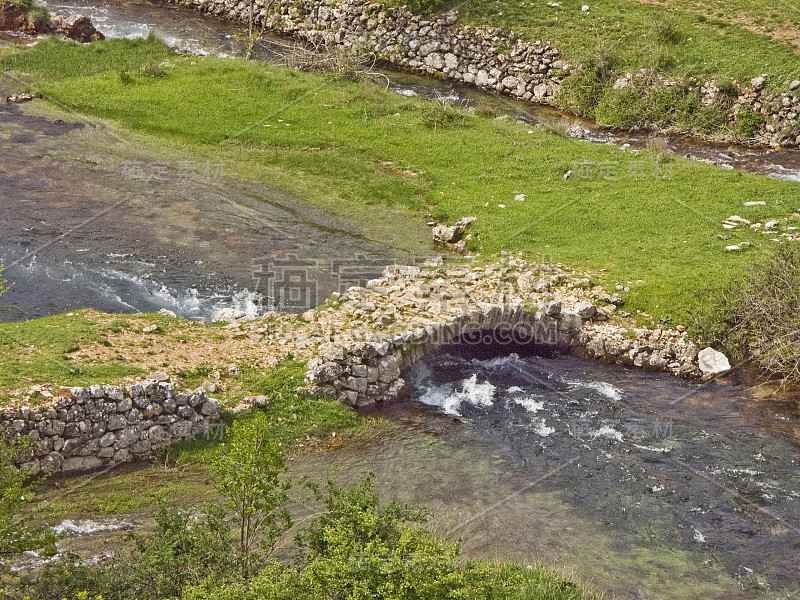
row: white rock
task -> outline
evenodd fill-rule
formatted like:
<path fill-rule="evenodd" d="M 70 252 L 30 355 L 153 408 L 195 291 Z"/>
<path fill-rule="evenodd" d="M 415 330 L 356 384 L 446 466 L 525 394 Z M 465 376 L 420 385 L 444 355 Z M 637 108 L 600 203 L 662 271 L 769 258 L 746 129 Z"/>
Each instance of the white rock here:
<path fill-rule="evenodd" d="M 750 221 L 741 217 L 737 215 L 733 215 L 723 220 L 725 221 L 732 222 L 736 222 L 748 225 L 752 224 L 751 223 Z"/>
<path fill-rule="evenodd" d="M 770 230 L 776 227 L 779 223 L 779 221 L 775 220 L 768 220 L 764 225 L 764 229 L 766 230 Z"/>
<path fill-rule="evenodd" d="M 245 317 L 246 315 L 243 311 L 233 308 L 224 308 L 214 312 L 211 319 L 212 323 L 225 322 L 232 322 Z"/>
<path fill-rule="evenodd" d="M 527 198 L 528 197 L 524 194 L 519 194 L 514 197 L 514 200 L 519 201 L 525 201 Z"/>
<path fill-rule="evenodd" d="M 710 347 L 707 347 L 698 353 L 698 366 L 704 375 L 713 375 L 729 371 L 731 367 L 727 357 L 722 353 Z"/>

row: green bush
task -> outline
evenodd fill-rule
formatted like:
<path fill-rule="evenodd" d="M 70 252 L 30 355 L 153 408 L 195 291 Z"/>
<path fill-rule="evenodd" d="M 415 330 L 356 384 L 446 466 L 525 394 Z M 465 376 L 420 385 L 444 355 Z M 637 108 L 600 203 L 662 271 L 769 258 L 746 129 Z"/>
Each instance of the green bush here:
<path fill-rule="evenodd" d="M 755 111 L 748 107 L 742 107 L 736 115 L 736 121 L 737 133 L 744 139 L 749 139 L 753 137 L 759 126 L 765 122 L 765 118 L 763 114 Z"/>
<path fill-rule="evenodd" d="M 322 510 L 297 537 L 298 555 L 291 565 L 267 558 L 252 576 L 243 576 L 239 559 L 239 535 L 230 528 L 225 509 L 209 506 L 200 511 L 180 510 L 162 505 L 154 534 L 135 539 L 135 548 L 102 567 L 86 567 L 72 557 L 65 563 L 47 567 L 25 577 L 16 588 L 5 595 L 10 600 L 53 600 L 101 597 L 105 600 L 374 600 L 576 600 L 598 598 L 561 574 L 543 566 L 461 561 L 459 544 L 438 540 L 428 531 L 416 525 L 426 520 L 425 512 L 399 503 L 382 504 L 375 490 L 373 475 L 365 475 L 349 488 L 329 479 L 325 493 L 312 485 Z"/>
<path fill-rule="evenodd" d="M 238 532 L 238 553 L 240 557 L 242 577 L 248 578 L 261 558 L 270 557 L 277 542 L 291 526 L 291 520 L 285 507 L 289 499 L 287 493 L 291 486 L 291 482 L 280 478 L 286 471 L 283 455 L 277 442 L 270 436 L 268 419 L 264 414 L 258 413 L 251 418 L 235 421 L 230 429 L 230 439 L 220 446 L 212 464 L 212 471 L 215 477 L 217 491 L 227 498 L 225 505 L 231 514 L 234 527 Z M 263 555 L 254 554 L 256 539 L 264 552 Z"/>
<path fill-rule="evenodd" d="M 752 360 L 765 374 L 800 381 L 800 320 L 797 309 L 800 304 L 800 247 L 791 243 L 780 247 L 772 256 L 750 272 L 748 277 L 732 285 L 717 297 L 707 310 L 695 315 L 692 333 L 704 343 L 723 348 L 738 362 Z"/>
<path fill-rule="evenodd" d="M 142 65 L 140 69 L 141 74 L 146 77 L 157 78 L 161 78 L 166 75 L 166 71 L 164 66 L 160 63 L 156 61 L 149 61 Z"/>

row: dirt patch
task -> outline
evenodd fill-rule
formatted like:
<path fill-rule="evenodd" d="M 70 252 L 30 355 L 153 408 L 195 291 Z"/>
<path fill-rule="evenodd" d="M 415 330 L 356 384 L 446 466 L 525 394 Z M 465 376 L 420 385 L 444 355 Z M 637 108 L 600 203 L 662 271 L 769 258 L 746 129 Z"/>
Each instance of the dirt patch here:
<path fill-rule="evenodd" d="M 27 33 L 33 33 L 37 30 L 35 24 L 29 19 L 27 10 L 15 4 L 8 2 L 0 2 L 0 30 L 7 31 L 21 31 Z"/>

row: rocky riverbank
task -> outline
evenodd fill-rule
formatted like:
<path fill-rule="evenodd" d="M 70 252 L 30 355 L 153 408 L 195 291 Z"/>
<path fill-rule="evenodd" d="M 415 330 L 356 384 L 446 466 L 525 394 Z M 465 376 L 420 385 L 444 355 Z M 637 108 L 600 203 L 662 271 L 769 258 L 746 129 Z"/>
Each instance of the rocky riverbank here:
<path fill-rule="evenodd" d="M 30 5 L 0 0 L 0 31 L 13 31 L 33 35 L 57 34 L 84 43 L 104 39 L 103 34 L 96 29 L 89 18 L 83 15 L 53 16 L 32 3 Z"/>

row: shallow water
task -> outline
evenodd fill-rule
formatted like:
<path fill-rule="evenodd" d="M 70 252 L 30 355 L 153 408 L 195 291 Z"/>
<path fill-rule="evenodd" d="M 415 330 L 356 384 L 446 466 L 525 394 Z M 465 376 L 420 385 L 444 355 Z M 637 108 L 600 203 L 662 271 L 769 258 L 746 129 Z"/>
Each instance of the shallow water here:
<path fill-rule="evenodd" d="M 224 164 L 140 148 L 137 142 L 123 139 L 114 131 L 90 121 L 64 122 L 53 117 L 27 114 L 23 106 L 2 103 L 0 107 L 0 262 L 5 265 L 4 277 L 14 284 L 2 300 L 16 307 L 3 315 L 3 320 L 23 320 L 89 306 L 108 312 L 146 312 L 167 308 L 192 319 L 207 319 L 219 308 L 234 307 L 253 317 L 269 309 L 300 312 L 321 303 L 330 293 L 378 277 L 386 264 L 410 261 L 408 246 L 400 248 L 355 224 L 319 210 L 275 188 L 227 176 Z M 0 77 L 0 95 L 5 96 L 14 84 Z M 419 241 L 428 232 L 421 223 Z M 425 244 L 418 252 L 431 252 Z"/>
<path fill-rule="evenodd" d="M 559 565 L 621 598 L 793 598 L 800 594 L 800 470 L 800 410 L 795 399 L 758 399 L 742 385 L 689 383 L 670 376 L 610 367 L 566 357 L 516 356 L 476 359 L 459 352 L 442 351 L 425 359 L 405 376 L 413 390 L 413 401 L 376 411 L 404 426 L 360 448 L 346 448 L 320 455 L 298 467 L 305 473 L 335 461 L 345 474 L 375 470 L 382 492 L 405 501 L 424 503 L 434 511 L 431 525 L 438 534 L 462 541 L 467 555 L 528 561 L 540 560 Z"/>

